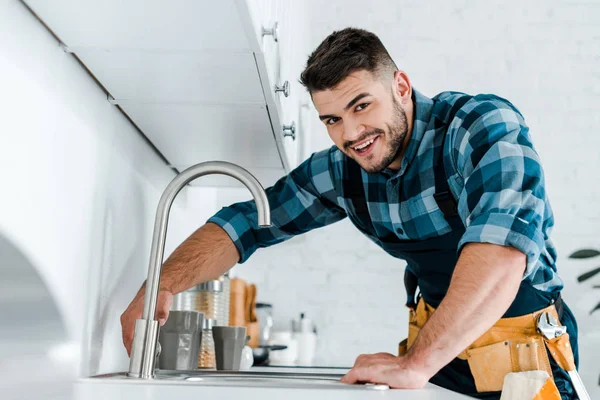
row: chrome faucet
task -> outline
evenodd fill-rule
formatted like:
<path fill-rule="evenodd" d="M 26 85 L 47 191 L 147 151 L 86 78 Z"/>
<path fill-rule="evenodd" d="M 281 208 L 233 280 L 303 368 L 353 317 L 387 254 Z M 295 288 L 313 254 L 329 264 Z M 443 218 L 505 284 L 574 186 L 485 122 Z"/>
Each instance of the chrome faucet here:
<path fill-rule="evenodd" d="M 154 228 L 144 303 L 142 318 L 136 321 L 134 331 L 128 376 L 137 378 L 150 379 L 154 377 L 158 343 L 159 323 L 156 319 L 156 311 L 168 220 L 170 209 L 174 199 L 183 187 L 193 180 L 204 175 L 217 174 L 227 175 L 237 179 L 249 189 L 255 200 L 257 209 L 259 226 L 267 226 L 271 225 L 269 204 L 265 191 L 257 179 L 246 170 L 232 163 L 216 161 L 197 164 L 183 171 L 172 180 L 165 190 L 159 201 Z"/>

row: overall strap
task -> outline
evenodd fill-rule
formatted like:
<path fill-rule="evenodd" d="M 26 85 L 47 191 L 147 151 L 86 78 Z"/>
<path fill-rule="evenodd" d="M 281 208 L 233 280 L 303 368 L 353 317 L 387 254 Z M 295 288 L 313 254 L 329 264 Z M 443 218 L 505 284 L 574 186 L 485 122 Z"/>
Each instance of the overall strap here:
<path fill-rule="evenodd" d="M 434 198 L 439 208 L 442 212 L 446 220 L 453 230 L 465 228 L 458 214 L 457 201 L 450 190 L 448 183 L 448 175 L 444 163 L 444 148 L 447 135 L 447 128 L 454 118 L 459 109 L 473 97 L 465 95 L 459 98 L 452 106 L 444 119 L 444 130 L 440 146 L 436 148 L 434 163 L 434 169 L 435 189 Z"/>
<path fill-rule="evenodd" d="M 459 98 L 452 106 L 441 123 L 442 134 L 443 134 L 441 143 L 436 149 L 434 153 L 434 177 L 435 189 L 434 198 L 445 219 L 453 231 L 465 228 L 458 213 L 457 201 L 450 190 L 448 182 L 448 175 L 444 163 L 444 148 L 447 135 L 447 128 L 460 108 L 473 97 L 465 95 Z M 411 269 L 407 266 L 404 276 L 404 283 L 407 296 L 406 306 L 410 309 L 415 310 L 418 300 L 416 294 L 418 286 L 418 278 Z"/>
<path fill-rule="evenodd" d="M 351 200 L 355 210 L 357 218 L 362 225 L 363 229 L 374 234 L 375 232 L 369 212 L 364 192 L 364 186 L 362 176 L 362 170 L 359 164 L 354 160 L 347 156 L 346 161 L 346 178 L 344 184 L 344 195 L 346 198 Z"/>

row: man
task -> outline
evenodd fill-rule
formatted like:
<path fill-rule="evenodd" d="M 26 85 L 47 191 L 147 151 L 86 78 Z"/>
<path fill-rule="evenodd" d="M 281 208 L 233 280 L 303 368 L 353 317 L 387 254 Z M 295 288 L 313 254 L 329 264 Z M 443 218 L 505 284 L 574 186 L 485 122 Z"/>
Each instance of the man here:
<path fill-rule="evenodd" d="M 577 330 L 574 317 L 559 295 L 563 285 L 555 270 L 556 252 L 549 238 L 554 219 L 546 194 L 542 167 L 521 114 L 510 102 L 492 95 L 471 96 L 447 91 L 430 99 L 413 89 L 406 73 L 398 69 L 379 39 L 370 32 L 350 28 L 330 34 L 310 56 L 301 77 L 335 146 L 315 154 L 267 191 L 272 213 L 272 227 L 258 228 L 254 201 L 239 203 L 221 210 L 177 248 L 163 266 L 157 316 L 162 325 L 166 319 L 174 294 L 222 274 L 238 262 L 244 262 L 255 250 L 349 217 L 357 228 L 391 255 L 407 261 L 406 283 L 411 311 L 408 345 L 399 356 L 386 353 L 359 356 L 352 370 L 342 380 L 347 383 L 364 382 L 386 383 L 395 388 L 421 388 L 428 382 L 477 397 L 498 398 L 506 373 L 541 368 L 550 373 L 564 398 L 571 398 L 573 390 L 567 374 L 547 354 L 542 337 L 535 332 L 535 319 L 541 309 L 551 310 L 569 330 L 571 347 L 577 360 Z M 121 317 L 124 345 L 130 351 L 134 323 L 143 310 L 143 287 Z M 416 285 L 420 292 L 417 303 L 414 297 Z"/>

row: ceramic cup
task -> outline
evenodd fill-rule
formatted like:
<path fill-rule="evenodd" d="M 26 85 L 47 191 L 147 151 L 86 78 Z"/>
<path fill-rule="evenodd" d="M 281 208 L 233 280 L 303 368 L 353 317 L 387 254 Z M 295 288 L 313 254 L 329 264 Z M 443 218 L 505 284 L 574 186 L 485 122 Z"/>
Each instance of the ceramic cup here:
<path fill-rule="evenodd" d="M 169 370 L 192 370 L 197 368 L 204 315 L 203 313 L 195 311 L 170 311 L 167 321 L 160 329 L 159 334 L 159 342 L 161 349 L 158 359 L 158 368 Z"/>
<path fill-rule="evenodd" d="M 217 370 L 239 370 L 241 361 L 242 351 L 245 345 L 246 339 L 246 326 L 214 326 L 212 329 L 215 348 L 216 364 Z"/>

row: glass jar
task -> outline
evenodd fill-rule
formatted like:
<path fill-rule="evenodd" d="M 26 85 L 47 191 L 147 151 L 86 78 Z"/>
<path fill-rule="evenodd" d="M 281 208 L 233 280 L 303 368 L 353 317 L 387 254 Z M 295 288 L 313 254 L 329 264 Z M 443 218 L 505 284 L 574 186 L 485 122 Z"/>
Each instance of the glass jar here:
<path fill-rule="evenodd" d="M 223 301 L 223 284 L 219 279 L 208 281 L 196 286 L 195 289 L 195 310 L 205 313 L 205 318 L 215 320 L 215 324 L 219 323 L 218 318 L 222 317 Z"/>
<path fill-rule="evenodd" d="M 215 326 L 215 319 L 205 319 L 204 321 L 201 340 L 200 347 L 200 354 L 198 360 L 198 368 L 209 369 L 215 369 L 216 367 L 215 345 L 212 331 L 212 327 Z"/>
<path fill-rule="evenodd" d="M 204 313 L 206 319 L 210 319 L 215 320 L 215 325 L 222 326 L 229 326 L 229 309 L 230 287 L 230 280 L 227 273 L 218 279 L 205 282 L 174 296 L 174 301 L 171 310 L 178 310 L 196 311 Z"/>

